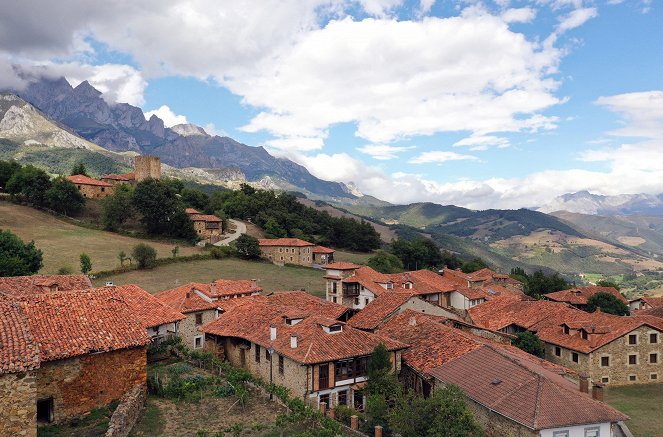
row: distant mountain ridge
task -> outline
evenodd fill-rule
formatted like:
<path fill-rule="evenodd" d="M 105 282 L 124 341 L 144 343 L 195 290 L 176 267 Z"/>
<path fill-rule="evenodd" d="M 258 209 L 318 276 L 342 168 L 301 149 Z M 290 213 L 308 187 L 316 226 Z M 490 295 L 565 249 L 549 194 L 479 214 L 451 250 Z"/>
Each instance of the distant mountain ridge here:
<path fill-rule="evenodd" d="M 64 78 L 54 79 L 43 78 L 15 93 L 52 119 L 66 126 L 83 138 L 108 150 L 116 152 L 134 152 L 160 156 L 163 163 L 179 168 L 193 167 L 203 169 L 239 168 L 249 181 L 261 181 L 264 185 L 289 190 L 296 190 L 324 198 L 355 199 L 359 194 L 355 187 L 336 182 L 324 181 L 310 174 L 306 168 L 287 159 L 272 156 L 262 147 L 247 146 L 228 137 L 212 136 L 196 125 L 179 125 L 168 129 L 159 117 L 153 115 L 147 120 L 140 108 L 125 103 L 109 104 L 102 97 L 102 93 L 85 81 L 73 88 Z"/>
<path fill-rule="evenodd" d="M 574 213 L 606 216 L 627 215 L 663 215 L 663 194 L 656 195 L 642 194 L 625 194 L 613 196 L 609 196 L 593 194 L 587 191 L 582 191 L 574 193 L 568 193 L 554 199 L 549 203 L 536 209 L 541 212 L 548 213 L 563 211 Z"/>

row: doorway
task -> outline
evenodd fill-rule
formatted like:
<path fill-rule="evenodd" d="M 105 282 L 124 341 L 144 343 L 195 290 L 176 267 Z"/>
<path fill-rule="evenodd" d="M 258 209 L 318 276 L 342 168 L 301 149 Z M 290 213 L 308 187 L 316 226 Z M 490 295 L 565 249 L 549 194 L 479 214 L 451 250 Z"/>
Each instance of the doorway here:
<path fill-rule="evenodd" d="M 52 397 L 45 399 L 37 400 L 37 423 L 51 423 L 54 419 L 54 405 L 53 398 Z"/>

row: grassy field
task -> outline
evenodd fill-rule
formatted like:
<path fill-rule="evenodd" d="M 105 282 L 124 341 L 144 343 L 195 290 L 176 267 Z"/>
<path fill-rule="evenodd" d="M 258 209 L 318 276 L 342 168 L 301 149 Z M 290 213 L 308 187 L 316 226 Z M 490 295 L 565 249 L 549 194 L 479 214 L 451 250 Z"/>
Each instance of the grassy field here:
<path fill-rule="evenodd" d="M 77 272 L 79 268 L 79 255 L 85 251 L 91 258 L 94 271 L 106 270 L 114 268 L 119 265 L 117 254 L 122 250 L 129 254 L 134 246 L 142 242 L 148 243 L 156 249 L 159 257 L 166 257 L 171 256 L 171 251 L 174 245 L 163 242 L 138 239 L 107 232 L 85 228 L 63 221 L 52 215 L 24 206 L 17 205 L 7 202 L 0 202 L 0 229 L 9 230 L 17 235 L 26 242 L 34 240 L 37 247 L 43 251 L 44 257 L 44 266 L 39 273 L 57 273 L 58 269 L 67 266 Z M 193 247 L 180 247 L 180 255 L 187 255 L 199 252 L 200 249 Z"/>
<path fill-rule="evenodd" d="M 346 262 L 358 264 L 366 264 L 369 258 L 373 256 L 373 253 L 348 252 L 346 251 L 337 250 L 334 255 L 334 261 L 339 262 Z"/>
<path fill-rule="evenodd" d="M 626 423 L 634 435 L 638 437 L 659 437 L 663 429 L 663 417 L 661 414 L 661 405 L 663 405 L 663 387 L 659 384 L 650 384 L 646 385 L 636 385 L 620 387 L 611 387 L 606 390 L 605 401 L 615 408 L 628 415 L 631 419 Z"/>
<path fill-rule="evenodd" d="M 95 285 L 102 285 L 107 281 L 113 281 L 116 285 L 127 284 L 136 284 L 152 293 L 176 287 L 191 282 L 199 282 L 206 283 L 219 278 L 230 279 L 257 279 L 260 286 L 266 291 L 295 290 L 304 289 L 314 295 L 323 297 L 325 282 L 323 276 L 325 271 L 311 268 L 286 266 L 280 267 L 270 263 L 246 261 L 233 258 L 219 260 L 208 260 L 174 264 L 158 267 L 152 270 L 138 270 L 103 278 L 95 281 Z"/>

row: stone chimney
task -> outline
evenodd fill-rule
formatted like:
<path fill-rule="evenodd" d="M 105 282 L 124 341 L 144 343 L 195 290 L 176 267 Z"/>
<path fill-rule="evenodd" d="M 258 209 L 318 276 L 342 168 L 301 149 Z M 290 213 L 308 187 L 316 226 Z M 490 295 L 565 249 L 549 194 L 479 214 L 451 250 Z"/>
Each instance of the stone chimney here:
<path fill-rule="evenodd" d="M 216 294 L 217 290 L 217 284 L 215 282 L 211 282 L 210 285 L 210 292 L 212 295 Z"/>
<path fill-rule="evenodd" d="M 190 299 L 191 297 L 191 295 L 190 291 L 187 291 L 186 294 L 186 299 Z"/>
<path fill-rule="evenodd" d="M 580 374 L 579 377 L 579 390 L 584 393 L 589 393 L 589 376 L 585 374 Z"/>
<path fill-rule="evenodd" d="M 272 341 L 276 340 L 277 336 L 277 328 L 275 325 L 271 325 L 270 328 L 270 340 Z"/>
<path fill-rule="evenodd" d="M 593 383 L 592 394 L 592 398 L 598 401 L 599 401 L 603 402 L 604 398 L 604 388 L 602 384 L 598 383 Z"/>
<path fill-rule="evenodd" d="M 297 335 L 296 333 L 292 333 L 290 339 L 290 345 L 292 349 L 294 349 L 298 347 L 298 340 Z"/>
<path fill-rule="evenodd" d="M 252 287 L 256 288 L 258 287 L 257 280 L 258 279 L 251 279 Z"/>

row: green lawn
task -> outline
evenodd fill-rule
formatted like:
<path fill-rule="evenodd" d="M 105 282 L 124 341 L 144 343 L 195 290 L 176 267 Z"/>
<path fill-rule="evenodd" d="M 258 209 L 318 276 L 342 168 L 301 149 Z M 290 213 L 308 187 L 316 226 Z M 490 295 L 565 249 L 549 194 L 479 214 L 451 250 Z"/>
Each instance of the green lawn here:
<path fill-rule="evenodd" d="M 339 262 L 346 262 L 358 264 L 366 264 L 369 258 L 373 256 L 373 253 L 349 252 L 347 251 L 337 250 L 334 255 L 334 261 Z"/>
<path fill-rule="evenodd" d="M 174 245 L 165 242 L 137 239 L 113 233 L 80 227 L 43 212 L 28 207 L 0 201 L 0 229 L 9 230 L 17 235 L 26 242 L 34 240 L 37 247 L 43 251 L 44 259 L 44 266 L 39 273 L 54 274 L 62 267 L 69 267 L 75 272 L 79 271 L 79 255 L 84 252 L 91 256 L 93 272 L 112 269 L 120 265 L 116 255 L 121 251 L 125 251 L 129 256 L 135 244 L 146 243 L 156 248 L 159 257 L 169 257 Z M 200 249 L 193 247 L 180 247 L 180 255 L 187 255 L 200 252 Z"/>
<path fill-rule="evenodd" d="M 120 274 L 93 281 L 97 285 L 102 285 L 107 281 L 111 281 L 118 285 L 131 283 L 138 285 L 152 293 L 176 287 L 191 282 L 210 282 L 217 279 L 257 279 L 260 286 L 266 291 L 298 290 L 303 289 L 317 296 L 324 297 L 325 280 L 323 279 L 324 271 L 305 267 L 277 266 L 270 263 L 247 261 L 231 258 L 220 260 L 206 260 L 172 264 L 155 268 L 151 270 L 138 270 Z"/>
<path fill-rule="evenodd" d="M 628 415 L 631 419 L 626 422 L 635 437 L 658 437 L 662 435 L 663 431 L 663 415 L 661 414 L 663 403 L 663 384 L 648 384 L 646 385 L 635 385 L 620 387 L 611 387 L 606 390 L 605 401 L 615 408 Z"/>

